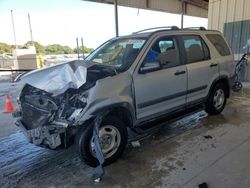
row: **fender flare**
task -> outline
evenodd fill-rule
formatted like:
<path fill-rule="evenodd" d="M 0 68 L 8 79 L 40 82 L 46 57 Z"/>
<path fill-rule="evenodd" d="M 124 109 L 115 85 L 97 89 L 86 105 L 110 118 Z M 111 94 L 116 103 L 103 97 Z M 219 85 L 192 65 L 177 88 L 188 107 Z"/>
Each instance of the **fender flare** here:
<path fill-rule="evenodd" d="M 222 76 L 217 77 L 212 83 L 210 87 L 210 89 L 206 98 L 208 98 L 210 95 L 212 91 L 212 90 L 217 83 L 223 80 L 224 81 L 225 80 L 227 84 L 228 93 L 227 94 L 227 98 L 231 97 L 230 96 L 230 82 L 229 77 L 225 75 L 220 75 Z"/>
<path fill-rule="evenodd" d="M 93 112 L 90 114 L 94 117 L 98 116 L 100 114 L 104 114 L 103 118 L 104 118 L 111 113 L 116 109 L 122 108 L 122 109 L 126 110 L 126 111 L 130 117 L 127 117 L 130 119 L 131 123 L 132 127 L 133 126 L 136 120 L 136 113 L 133 107 L 127 102 L 121 102 L 117 103 L 105 106 L 97 109 Z M 104 112 L 109 112 L 107 113 L 102 113 Z"/>

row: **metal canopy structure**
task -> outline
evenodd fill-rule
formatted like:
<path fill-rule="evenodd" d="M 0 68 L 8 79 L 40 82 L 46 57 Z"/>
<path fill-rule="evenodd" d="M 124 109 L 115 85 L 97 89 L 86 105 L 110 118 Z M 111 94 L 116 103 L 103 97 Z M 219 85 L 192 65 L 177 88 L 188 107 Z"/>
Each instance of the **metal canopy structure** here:
<path fill-rule="evenodd" d="M 99 3 L 112 4 L 114 5 L 115 15 L 115 24 L 116 36 L 120 35 L 119 34 L 118 19 L 118 14 L 117 5 L 122 6 L 136 8 L 149 10 L 165 12 L 177 14 L 181 14 L 182 15 L 181 20 L 181 26 L 183 29 L 183 21 L 184 15 L 206 18 L 208 17 L 208 4 L 209 0 L 82 0 L 85 1 L 95 2 Z"/>
<path fill-rule="evenodd" d="M 186 15 L 200 17 L 207 18 L 208 16 L 208 1 L 210 0 L 183 0 L 184 6 L 183 8 L 182 4 L 182 0 L 117 0 L 117 4 L 120 6 L 123 6 L 137 8 L 150 10 L 159 11 L 171 13 L 180 14 L 184 13 Z M 115 4 L 116 0 L 85 0 L 83 1 L 88 1 L 102 3 L 111 4 Z"/>

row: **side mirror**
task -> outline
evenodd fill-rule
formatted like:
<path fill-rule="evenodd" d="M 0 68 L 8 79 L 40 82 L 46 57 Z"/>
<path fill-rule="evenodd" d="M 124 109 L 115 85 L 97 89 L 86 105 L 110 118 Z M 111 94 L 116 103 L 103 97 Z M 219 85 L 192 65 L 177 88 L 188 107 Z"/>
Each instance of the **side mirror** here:
<path fill-rule="evenodd" d="M 146 73 L 159 70 L 161 69 L 161 63 L 157 61 L 152 61 L 154 62 L 147 62 L 140 68 L 139 72 L 143 74 Z"/>

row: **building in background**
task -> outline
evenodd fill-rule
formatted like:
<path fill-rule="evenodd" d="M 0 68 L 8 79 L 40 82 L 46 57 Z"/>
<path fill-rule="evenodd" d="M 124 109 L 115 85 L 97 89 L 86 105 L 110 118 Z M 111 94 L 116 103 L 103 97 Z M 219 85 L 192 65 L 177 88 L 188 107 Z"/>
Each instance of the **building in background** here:
<path fill-rule="evenodd" d="M 36 48 L 33 46 L 28 47 L 30 48 L 24 49 L 14 49 L 13 52 L 13 56 L 15 60 L 14 61 L 14 69 L 21 69 L 30 70 L 38 68 L 38 66 L 36 54 Z"/>
<path fill-rule="evenodd" d="M 223 33 L 232 49 L 235 55 L 235 59 L 238 60 L 243 53 L 250 52 L 250 0 L 209 0 L 208 23 L 208 28 L 211 29 L 219 30 Z"/>

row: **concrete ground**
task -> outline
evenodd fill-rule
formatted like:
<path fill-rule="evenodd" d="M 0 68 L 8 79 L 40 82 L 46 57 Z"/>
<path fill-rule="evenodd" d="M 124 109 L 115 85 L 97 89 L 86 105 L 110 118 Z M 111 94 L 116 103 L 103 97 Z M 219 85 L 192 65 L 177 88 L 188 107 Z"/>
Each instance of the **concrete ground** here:
<path fill-rule="evenodd" d="M 19 130 L 14 126 L 14 119 L 13 119 L 11 114 L 5 113 L 4 114 L 6 102 L 6 96 L 9 95 L 14 106 L 16 109 L 18 106 L 16 100 L 18 94 L 20 90 L 20 86 L 18 84 L 7 82 L 9 81 L 0 81 L 0 138 L 7 136 L 14 132 L 15 130 Z"/>
<path fill-rule="evenodd" d="M 250 171 L 248 167 L 250 163 L 250 89 L 245 89 L 236 95 L 232 96 L 222 114 L 217 116 L 208 116 L 204 111 L 198 112 L 181 120 L 165 126 L 156 134 L 143 140 L 140 147 L 134 148 L 129 145 L 120 160 L 105 168 L 106 173 L 102 181 L 98 184 L 93 183 L 91 179 L 94 169 L 87 166 L 79 160 L 73 146 L 67 150 L 58 150 L 54 151 L 37 147 L 28 143 L 22 134 L 13 125 L 13 120 L 9 114 L 0 113 L 0 187 L 66 187 L 149 187 L 190 188 L 197 187 L 201 182 L 206 182 L 209 188 L 244 188 L 249 187 L 250 181 L 249 177 Z M 17 86 L 6 83 L 0 83 L 0 110 L 3 111 L 4 107 L 4 96 L 9 93 L 12 97 L 13 101 L 17 94 Z"/>

